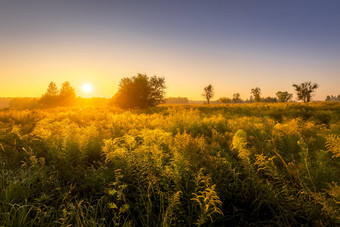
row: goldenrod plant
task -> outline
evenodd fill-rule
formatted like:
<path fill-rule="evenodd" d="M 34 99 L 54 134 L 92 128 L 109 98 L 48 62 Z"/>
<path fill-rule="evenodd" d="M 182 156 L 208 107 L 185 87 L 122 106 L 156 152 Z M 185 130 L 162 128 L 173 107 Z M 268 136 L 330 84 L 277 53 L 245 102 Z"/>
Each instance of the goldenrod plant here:
<path fill-rule="evenodd" d="M 340 104 L 333 102 L 311 102 L 307 103 L 266 103 L 211 105 L 163 105 L 143 110 L 137 109 L 126 111 L 111 106 L 89 107 L 62 107 L 28 110 L 0 110 L 0 226 L 213 226 L 339 226 L 340 164 L 339 154 L 340 122 Z"/>

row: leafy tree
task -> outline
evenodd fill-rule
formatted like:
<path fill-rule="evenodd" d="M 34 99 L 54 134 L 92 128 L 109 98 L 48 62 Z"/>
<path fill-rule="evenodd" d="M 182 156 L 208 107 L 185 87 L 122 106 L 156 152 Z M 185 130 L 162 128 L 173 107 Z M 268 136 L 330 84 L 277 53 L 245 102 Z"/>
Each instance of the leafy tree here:
<path fill-rule="evenodd" d="M 67 80 L 66 82 L 63 83 L 61 89 L 60 88 L 59 101 L 59 105 L 64 106 L 69 106 L 73 105 L 76 101 L 76 95 L 74 89 Z"/>
<path fill-rule="evenodd" d="M 49 83 L 48 88 L 46 92 L 46 95 L 55 96 L 57 96 L 59 93 L 58 89 L 55 83 L 54 82 L 50 82 L 50 85 Z"/>
<path fill-rule="evenodd" d="M 163 103 L 165 102 L 164 98 L 166 86 L 165 83 L 165 79 L 164 77 L 160 77 L 154 76 L 149 78 L 148 83 L 148 106 L 155 106 L 161 103 Z"/>
<path fill-rule="evenodd" d="M 340 95 L 336 96 L 338 97 L 332 95 L 330 96 L 328 95 L 325 100 L 326 101 L 340 101 Z"/>
<path fill-rule="evenodd" d="M 206 98 L 208 104 L 210 104 L 210 100 L 214 95 L 214 89 L 212 85 L 210 84 L 206 87 L 204 87 L 204 92 L 203 90 L 202 96 Z"/>
<path fill-rule="evenodd" d="M 320 86 L 316 83 L 313 83 L 313 84 L 310 82 L 304 82 L 299 85 L 297 84 L 293 84 L 293 86 L 297 92 L 298 100 L 302 100 L 306 103 L 311 101 L 311 94 Z"/>
<path fill-rule="evenodd" d="M 260 97 L 261 93 L 261 89 L 258 87 L 251 89 L 251 94 L 253 95 L 255 103 L 256 102 L 260 102 L 261 98 Z"/>
<path fill-rule="evenodd" d="M 252 95 L 251 95 L 248 101 L 248 98 L 246 101 L 248 104 L 250 101 L 250 103 L 254 102 L 254 99 Z"/>
<path fill-rule="evenodd" d="M 57 105 L 57 101 L 59 93 L 58 89 L 55 83 L 54 82 L 50 82 L 48 86 L 48 88 L 45 94 L 41 97 L 39 101 L 42 105 L 50 107 L 53 106 Z"/>
<path fill-rule="evenodd" d="M 269 97 L 261 98 L 262 103 L 263 102 L 270 103 L 276 103 L 278 101 L 276 97 L 272 97 L 268 96 Z"/>
<path fill-rule="evenodd" d="M 219 103 L 231 103 L 232 100 L 229 98 L 225 97 L 221 97 L 220 99 L 219 97 Z"/>
<path fill-rule="evenodd" d="M 290 100 L 293 96 L 293 94 L 289 93 L 287 92 L 289 91 L 279 91 L 276 93 L 277 99 L 278 97 L 278 102 L 286 102 Z"/>
<path fill-rule="evenodd" d="M 165 88 L 166 88 L 165 83 L 165 77 L 156 77 L 158 76 L 148 77 L 147 75 L 137 74 L 137 76 L 126 78 L 121 79 L 118 92 L 113 96 L 112 103 L 122 108 L 145 108 L 155 106 L 159 104 L 164 102 Z"/>
<path fill-rule="evenodd" d="M 240 102 L 241 102 L 240 95 L 239 93 L 235 93 L 234 95 L 233 93 L 233 100 L 232 98 L 233 102 L 237 103 Z"/>

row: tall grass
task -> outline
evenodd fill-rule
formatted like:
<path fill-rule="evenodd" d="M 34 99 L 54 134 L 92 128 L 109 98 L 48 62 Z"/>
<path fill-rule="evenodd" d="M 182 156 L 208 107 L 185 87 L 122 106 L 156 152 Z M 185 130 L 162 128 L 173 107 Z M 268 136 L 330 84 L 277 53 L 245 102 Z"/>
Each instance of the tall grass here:
<path fill-rule="evenodd" d="M 60 108 L 44 110 L 0 111 L 0 226 L 212 226 L 261 226 L 265 225 L 288 226 L 314 225 L 319 226 L 340 225 L 340 148 L 340 105 L 335 103 L 284 104 L 239 104 L 219 106 L 161 106 L 142 111 L 134 110 L 124 112 L 115 108 L 104 107 L 79 109 L 75 108 Z"/>

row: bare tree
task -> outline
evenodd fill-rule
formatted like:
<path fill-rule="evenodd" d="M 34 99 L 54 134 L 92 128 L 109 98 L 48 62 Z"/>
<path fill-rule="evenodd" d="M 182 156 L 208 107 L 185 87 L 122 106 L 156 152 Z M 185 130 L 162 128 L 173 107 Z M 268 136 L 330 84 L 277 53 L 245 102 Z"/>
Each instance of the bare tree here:
<path fill-rule="evenodd" d="M 208 104 L 210 104 L 210 100 L 214 95 L 214 89 L 212 85 L 210 84 L 206 87 L 204 87 L 204 91 L 202 92 L 202 96 L 206 98 Z"/>
<path fill-rule="evenodd" d="M 299 85 L 295 84 L 292 85 L 295 89 L 297 93 L 298 99 L 298 100 L 302 100 L 306 103 L 311 101 L 311 94 L 320 86 L 316 83 L 308 82 L 304 82 Z"/>

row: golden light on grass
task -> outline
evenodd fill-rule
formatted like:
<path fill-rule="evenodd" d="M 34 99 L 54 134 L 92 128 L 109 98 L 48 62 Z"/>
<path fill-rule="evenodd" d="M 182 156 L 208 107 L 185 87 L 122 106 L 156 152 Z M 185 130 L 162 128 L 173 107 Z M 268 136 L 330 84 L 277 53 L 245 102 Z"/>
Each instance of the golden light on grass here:
<path fill-rule="evenodd" d="M 82 86 L 82 90 L 86 93 L 91 93 L 93 89 L 92 85 L 90 84 L 85 84 Z"/>

